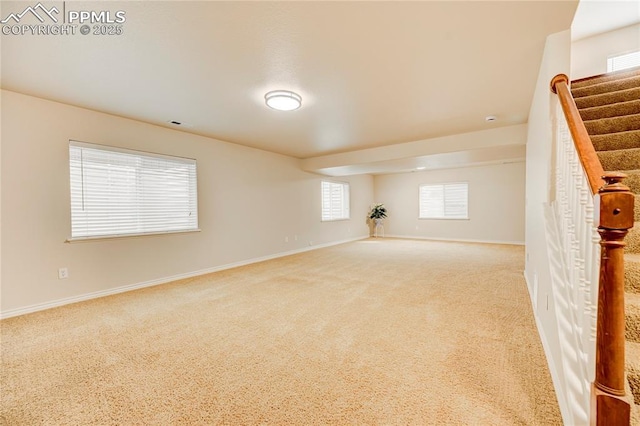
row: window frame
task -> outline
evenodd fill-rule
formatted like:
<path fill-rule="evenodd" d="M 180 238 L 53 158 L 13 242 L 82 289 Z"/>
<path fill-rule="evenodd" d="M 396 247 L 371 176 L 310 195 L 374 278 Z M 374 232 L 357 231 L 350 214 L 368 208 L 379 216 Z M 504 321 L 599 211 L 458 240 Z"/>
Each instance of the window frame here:
<path fill-rule="evenodd" d="M 199 223 L 198 206 L 197 161 L 191 158 L 161 154 L 158 153 L 85 142 L 74 140 L 69 140 L 68 150 L 69 160 L 70 227 L 71 235 L 66 241 L 70 243 L 111 239 L 126 238 L 196 232 L 200 232 Z M 141 161 L 163 160 L 173 163 L 177 166 L 187 166 L 187 177 L 180 181 L 176 180 L 171 182 L 187 185 L 184 195 L 187 199 L 184 203 L 189 205 L 189 216 L 194 212 L 193 218 L 188 219 L 189 225 L 181 228 L 174 228 L 156 229 L 148 231 L 100 233 L 94 230 L 83 233 L 74 233 L 74 213 L 78 210 L 74 210 L 74 202 L 84 204 L 85 198 L 77 199 L 74 195 L 74 173 L 78 173 L 78 169 L 74 169 L 72 149 L 89 149 L 106 152 L 134 156 Z M 140 171 L 148 173 L 152 169 L 148 167 L 134 167 L 136 179 L 136 184 L 133 185 L 136 195 L 140 195 L 141 185 L 140 181 L 142 173 Z M 90 226 L 89 219 L 80 222 L 77 226 Z M 80 173 L 84 173 L 84 161 L 81 156 L 80 165 Z M 164 219 L 168 222 L 171 218 L 165 215 Z M 145 212 L 137 207 L 137 212 Z M 84 192 L 84 186 L 80 192 Z M 135 201 L 142 204 L 140 200 Z M 120 165 L 114 167 L 124 167 Z"/>
<path fill-rule="evenodd" d="M 640 50 L 636 51 L 633 51 L 621 54 L 612 55 L 607 58 L 607 73 L 612 72 L 622 71 L 626 70 L 640 66 Z M 619 68 L 615 67 L 617 62 L 624 64 L 630 63 L 630 65 Z M 628 59 L 621 59 L 624 57 L 628 57 Z"/>
<path fill-rule="evenodd" d="M 321 179 L 321 184 L 320 192 L 321 198 L 321 222 L 332 222 L 339 221 L 350 220 L 350 215 L 351 211 L 350 206 L 350 183 L 348 182 L 338 181 L 325 179 Z M 332 185 L 340 185 L 343 189 L 343 195 L 344 193 L 344 188 L 346 188 L 346 200 L 342 199 L 342 211 L 345 212 L 346 210 L 346 217 L 340 217 L 336 218 L 332 217 L 325 219 L 325 210 L 324 187 L 325 183 Z M 332 211 L 332 207 L 330 205 L 329 209 L 330 213 Z M 331 199 L 329 202 L 331 203 Z"/>
<path fill-rule="evenodd" d="M 459 182 L 429 183 L 420 184 L 418 190 L 418 220 L 470 220 L 469 209 L 469 181 L 457 181 Z M 463 217 L 449 216 L 443 215 L 445 216 L 422 216 L 423 211 L 421 207 L 423 203 L 422 198 L 423 191 L 422 188 L 427 186 L 434 187 L 438 186 L 442 187 L 443 193 L 443 203 L 442 207 L 444 212 L 446 212 L 446 186 L 451 185 L 464 185 L 466 186 L 466 215 Z"/>

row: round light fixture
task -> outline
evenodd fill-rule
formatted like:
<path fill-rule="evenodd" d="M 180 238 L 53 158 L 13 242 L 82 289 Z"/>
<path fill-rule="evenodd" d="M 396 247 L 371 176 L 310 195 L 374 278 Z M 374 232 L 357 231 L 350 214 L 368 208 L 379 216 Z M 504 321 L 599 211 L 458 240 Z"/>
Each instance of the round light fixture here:
<path fill-rule="evenodd" d="M 275 90 L 277 91 L 272 91 L 265 94 L 265 101 L 266 105 L 273 109 L 284 111 L 291 111 L 300 108 L 302 101 L 301 96 L 295 93 L 290 91 L 280 90 Z"/>

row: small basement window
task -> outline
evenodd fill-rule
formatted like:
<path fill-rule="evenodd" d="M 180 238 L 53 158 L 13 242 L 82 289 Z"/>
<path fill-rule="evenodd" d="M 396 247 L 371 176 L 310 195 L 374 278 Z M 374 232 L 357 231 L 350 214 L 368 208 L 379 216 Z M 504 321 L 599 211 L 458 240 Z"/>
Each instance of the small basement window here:
<path fill-rule="evenodd" d="M 607 59 L 607 72 L 611 72 L 618 71 L 635 67 L 640 66 L 640 51 L 636 51 L 638 52 L 634 52 L 622 55 L 614 56 Z"/>
<path fill-rule="evenodd" d="M 461 182 L 459 183 L 431 184 L 424 184 L 419 186 L 419 219 L 468 219 L 468 182 Z"/>
<path fill-rule="evenodd" d="M 350 204 L 349 183 L 325 181 L 322 181 L 321 186 L 322 212 L 322 221 L 329 221 L 349 219 L 350 217 Z"/>

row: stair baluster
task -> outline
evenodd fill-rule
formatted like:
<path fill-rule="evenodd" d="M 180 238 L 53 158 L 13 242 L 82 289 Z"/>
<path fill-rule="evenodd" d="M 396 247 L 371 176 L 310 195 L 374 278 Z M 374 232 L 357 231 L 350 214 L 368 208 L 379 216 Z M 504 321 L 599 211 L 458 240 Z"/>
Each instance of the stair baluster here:
<path fill-rule="evenodd" d="M 572 399 L 581 406 L 590 406 L 590 423 L 597 425 L 629 425 L 631 404 L 629 396 L 625 394 L 625 376 L 624 253 L 624 238 L 634 222 L 633 214 L 634 196 L 622 182 L 626 175 L 619 173 L 605 173 L 595 151 L 568 87 L 568 77 L 559 74 L 551 82 L 552 92 L 557 93 L 559 103 L 556 109 L 556 158 L 557 182 L 555 206 L 564 246 L 566 273 L 571 287 L 569 308 L 572 312 L 573 342 L 567 342 L 567 353 L 573 348 L 577 353 L 572 357 L 578 366 L 571 363 L 565 364 L 581 384 L 580 391 L 574 387 Z M 585 403 L 584 395 L 590 395 L 591 399 Z"/>
<path fill-rule="evenodd" d="M 592 236 L 597 232 L 593 224 L 594 201 L 589 192 L 589 184 L 584 174 L 564 116 L 559 104 L 556 109 L 556 133 L 555 137 L 556 149 L 556 199 L 553 206 L 556 214 L 562 248 L 565 257 L 563 261 L 566 287 L 564 296 L 569 323 L 563 337 L 563 358 L 567 360 L 563 365 L 567 377 L 565 386 L 574 407 L 574 421 L 585 425 L 589 420 L 591 384 L 594 377 L 595 363 L 595 337 L 592 333 L 593 319 L 592 314 L 595 310 L 594 302 L 590 295 L 597 290 L 597 278 L 598 269 L 587 268 L 586 258 L 591 260 L 598 246 L 599 238 L 594 242 Z"/>

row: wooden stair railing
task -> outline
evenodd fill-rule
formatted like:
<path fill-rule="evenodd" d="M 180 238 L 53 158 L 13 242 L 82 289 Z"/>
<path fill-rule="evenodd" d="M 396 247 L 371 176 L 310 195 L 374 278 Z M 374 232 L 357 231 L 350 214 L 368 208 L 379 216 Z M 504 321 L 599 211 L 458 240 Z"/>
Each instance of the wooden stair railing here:
<path fill-rule="evenodd" d="M 629 425 L 631 404 L 629 395 L 625 395 L 625 324 L 624 301 L 624 239 L 630 229 L 634 224 L 634 195 L 622 182 L 626 175 L 619 173 L 605 173 L 579 113 L 568 86 L 569 80 L 565 74 L 558 74 L 551 80 L 551 91 L 557 94 L 581 163 L 587 178 L 592 194 L 596 200 L 596 222 L 601 239 L 600 244 L 601 248 L 596 335 L 596 365 L 595 378 L 591 390 L 591 408 L 590 421 L 592 425 Z"/>

